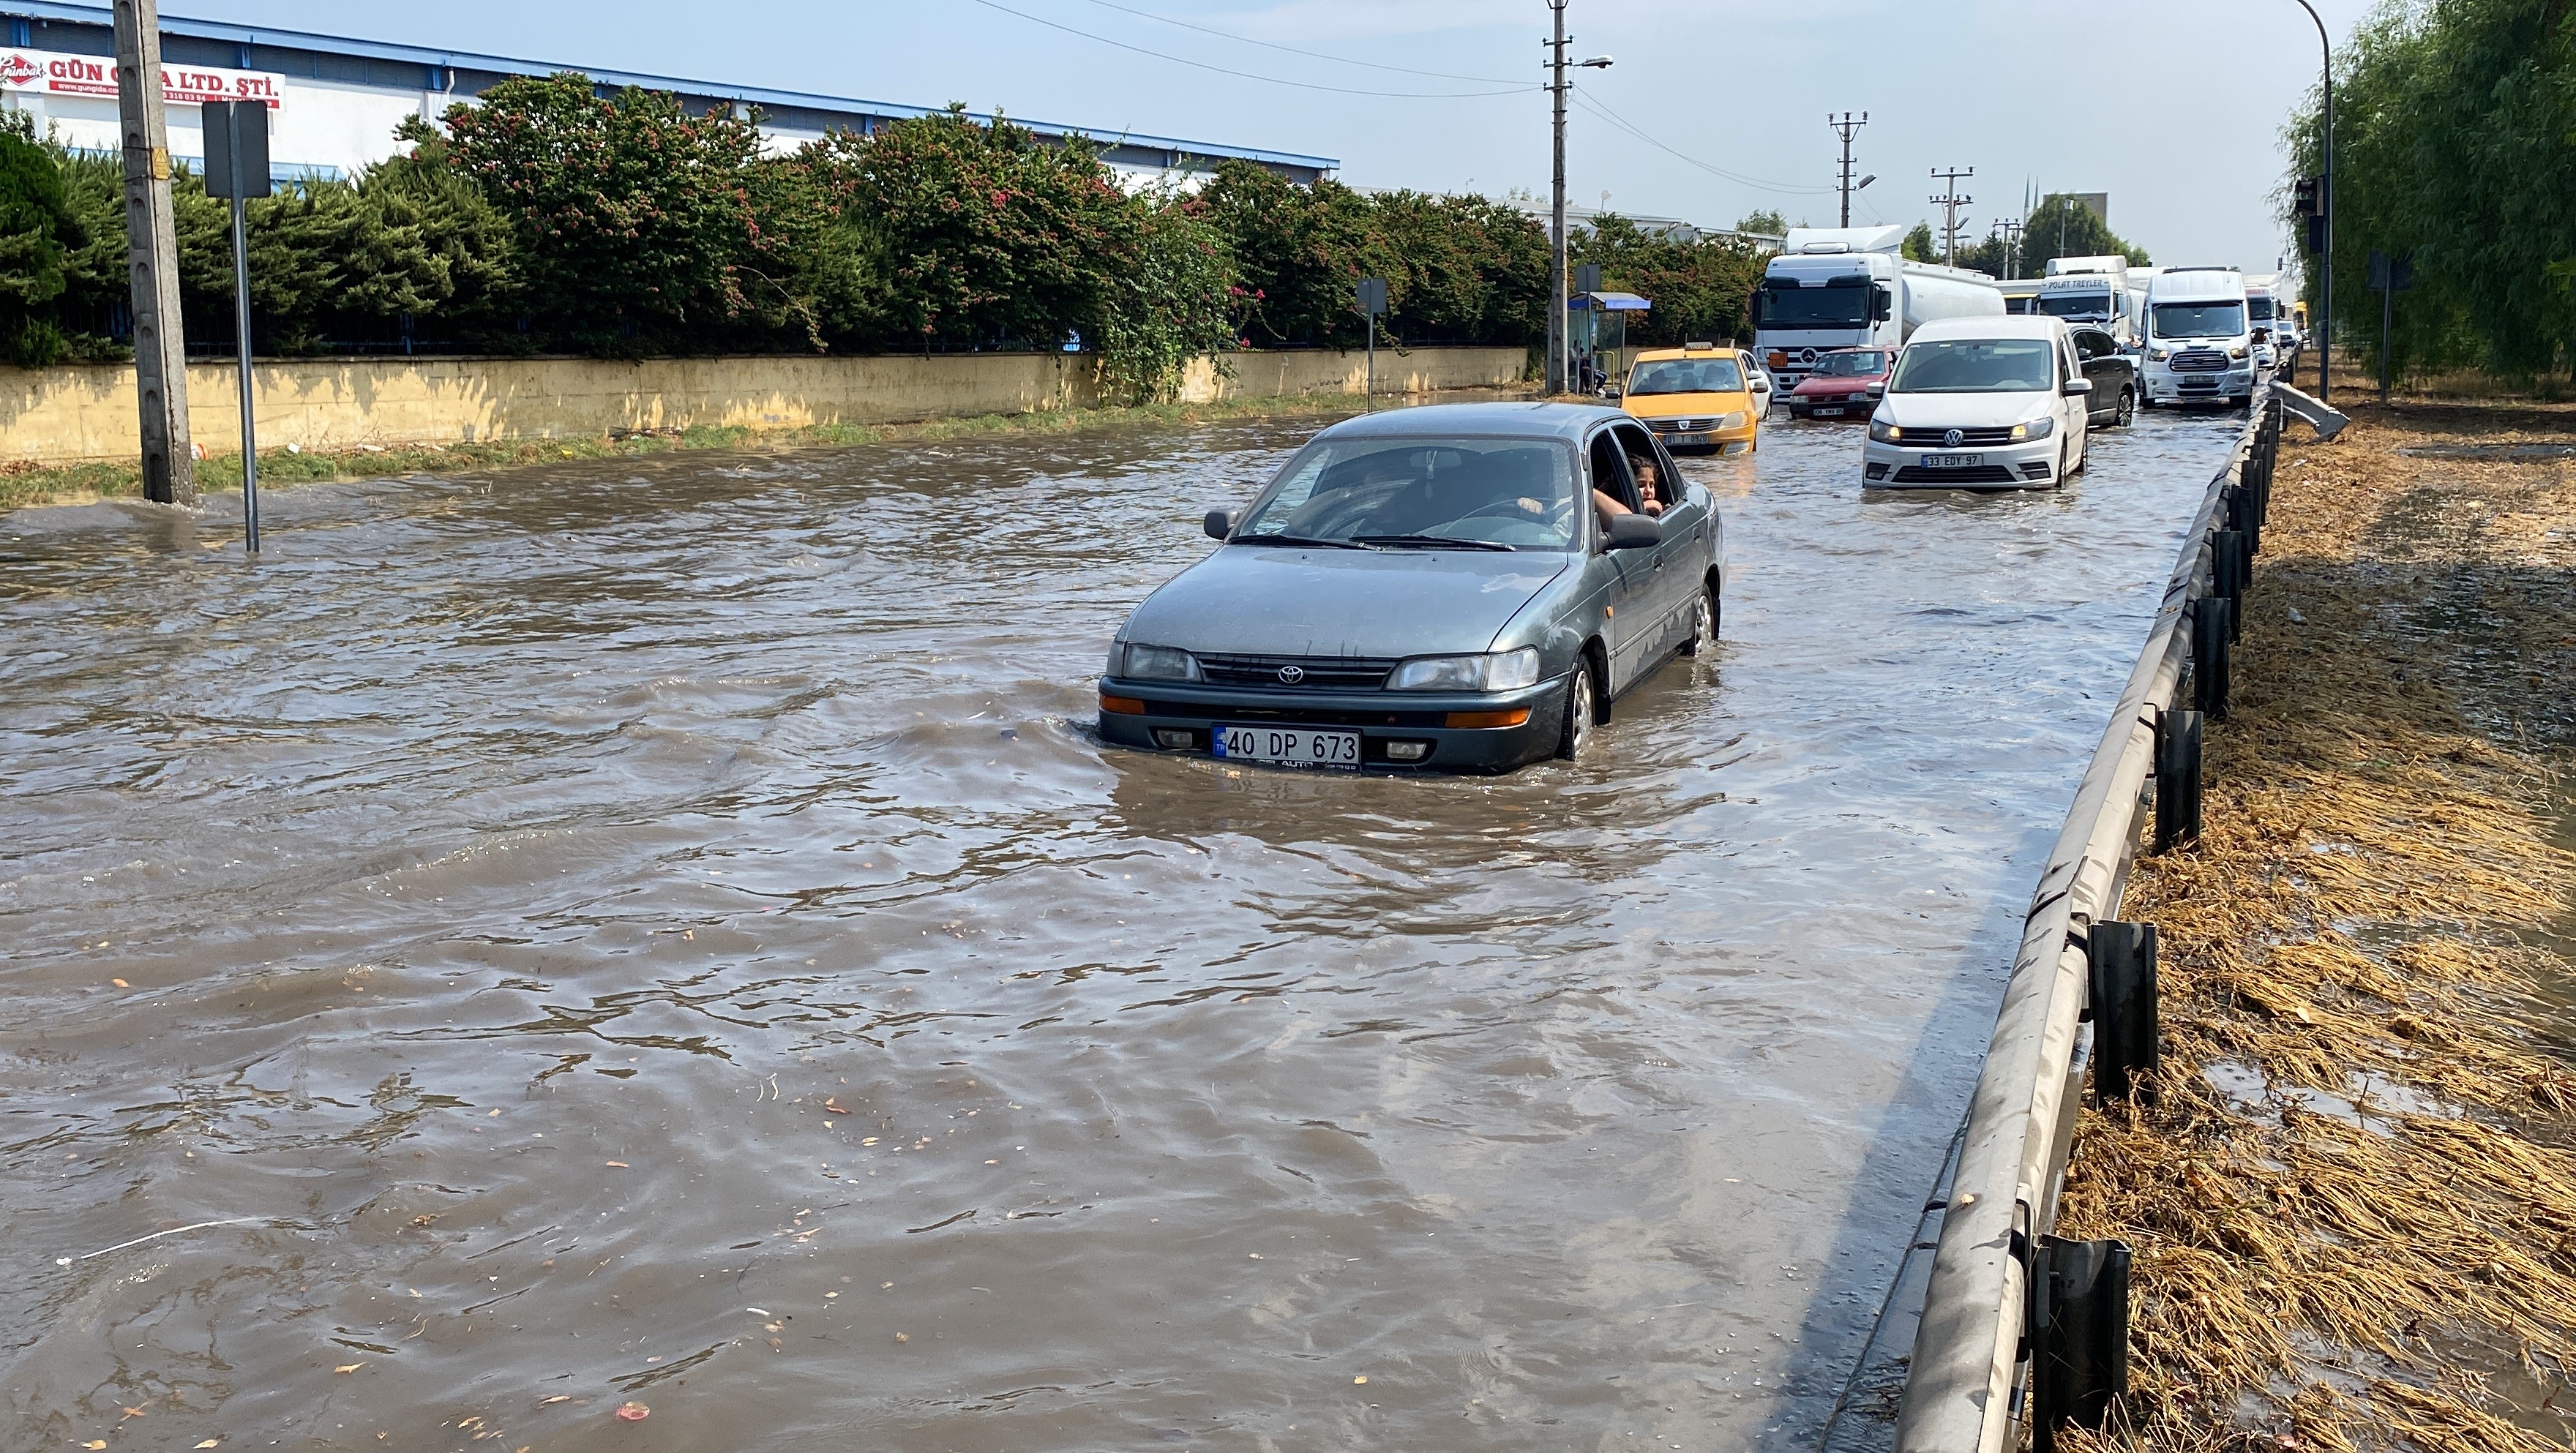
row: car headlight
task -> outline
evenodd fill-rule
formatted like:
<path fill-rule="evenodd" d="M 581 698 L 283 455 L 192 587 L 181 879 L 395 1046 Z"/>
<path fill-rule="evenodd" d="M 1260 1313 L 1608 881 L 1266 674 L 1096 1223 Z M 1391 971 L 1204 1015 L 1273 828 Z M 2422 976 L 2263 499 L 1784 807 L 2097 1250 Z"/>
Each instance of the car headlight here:
<path fill-rule="evenodd" d="M 1190 653 L 1184 650 L 1149 645 L 1129 644 L 1123 647 L 1123 664 L 1120 648 L 1113 648 L 1110 675 L 1126 679 L 1197 682 L 1203 679 L 1198 663 Z"/>
<path fill-rule="evenodd" d="M 2009 439 L 2016 442 L 2021 441 L 2046 438 L 2053 433 L 2056 422 L 2054 418 L 2045 416 L 2014 425 L 2009 432 Z"/>
<path fill-rule="evenodd" d="M 1904 436 L 1903 431 L 1900 427 L 1881 419 L 1873 417 L 1869 424 L 1869 439 L 1878 442 L 1899 442 Z"/>
<path fill-rule="evenodd" d="M 1711 428 L 1717 431 L 1737 429 L 1745 424 L 1747 416 L 1744 411 L 1733 411 L 1721 415 L 1712 421 Z"/>
<path fill-rule="evenodd" d="M 1415 658 L 1398 666 L 1388 679 L 1387 689 L 1425 691 L 1497 691 L 1517 689 L 1533 685 L 1539 680 L 1540 652 L 1534 647 L 1524 647 L 1511 652 Z"/>

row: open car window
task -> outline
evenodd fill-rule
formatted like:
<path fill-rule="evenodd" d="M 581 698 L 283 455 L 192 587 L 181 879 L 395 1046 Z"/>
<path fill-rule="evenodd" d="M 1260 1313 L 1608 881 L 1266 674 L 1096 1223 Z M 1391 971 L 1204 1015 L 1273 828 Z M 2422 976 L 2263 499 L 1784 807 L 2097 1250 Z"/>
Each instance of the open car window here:
<path fill-rule="evenodd" d="M 1290 462 L 1239 525 L 1234 538 L 1246 544 L 1303 540 L 1346 542 L 1395 541 L 1426 545 L 1453 539 L 1466 548 L 1504 546 L 1516 549 L 1563 550 L 1574 548 L 1578 499 L 1571 453 L 1564 445 L 1546 440 L 1465 437 L 1451 438 L 1328 437 L 1316 440 Z"/>
<path fill-rule="evenodd" d="M 1590 446 L 1592 486 L 1634 511 L 1641 509 L 1641 501 L 1627 463 L 1627 453 L 1615 430 L 1605 429 L 1595 435 Z"/>

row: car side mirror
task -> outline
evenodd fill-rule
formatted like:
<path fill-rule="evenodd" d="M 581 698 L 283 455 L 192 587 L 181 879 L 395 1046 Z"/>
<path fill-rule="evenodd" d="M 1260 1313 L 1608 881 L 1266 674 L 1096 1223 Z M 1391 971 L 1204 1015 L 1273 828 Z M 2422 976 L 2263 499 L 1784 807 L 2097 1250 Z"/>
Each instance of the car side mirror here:
<path fill-rule="evenodd" d="M 1645 514 L 1624 514 L 1611 518 L 1607 533 L 1607 548 L 1613 551 L 1654 547 L 1662 543 L 1663 533 L 1660 521 Z"/>
<path fill-rule="evenodd" d="M 2092 391 L 2093 385 L 2089 379 L 2068 379 L 2061 384 L 2061 394 L 2068 396 L 2088 395 Z"/>
<path fill-rule="evenodd" d="M 1227 510 L 1218 509 L 1207 511 L 1203 519 L 1203 531 L 1211 539 L 1223 541 L 1232 533 L 1235 521 L 1235 512 Z"/>

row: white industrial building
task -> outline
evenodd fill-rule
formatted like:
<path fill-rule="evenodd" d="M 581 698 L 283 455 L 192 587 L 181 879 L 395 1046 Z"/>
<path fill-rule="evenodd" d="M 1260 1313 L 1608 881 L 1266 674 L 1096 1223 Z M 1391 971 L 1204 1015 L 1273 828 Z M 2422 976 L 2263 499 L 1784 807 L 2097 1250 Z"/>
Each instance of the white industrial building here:
<path fill-rule="evenodd" d="M 606 70 L 177 17 L 161 16 L 170 152 L 193 166 L 203 157 L 199 104 L 216 98 L 265 99 L 273 106 L 271 158 L 279 179 L 344 177 L 395 152 L 394 128 L 406 115 L 429 118 L 507 78 L 577 70 L 606 92 L 631 85 L 674 94 L 694 112 L 725 105 L 759 113 L 769 144 L 783 150 L 835 130 L 869 131 L 901 118 L 932 114 L 931 108 Z M 113 152 L 118 146 L 111 12 L 104 6 L 36 0 L 0 0 L 0 108 L 31 113 L 38 129 L 75 148 Z M 1336 169 L 1335 159 L 1170 138 L 1106 133 L 1013 117 L 1014 123 L 1051 138 L 1084 133 L 1102 144 L 1104 161 L 1132 179 L 1189 179 L 1228 159 L 1249 160 L 1296 180 L 1309 182 Z"/>

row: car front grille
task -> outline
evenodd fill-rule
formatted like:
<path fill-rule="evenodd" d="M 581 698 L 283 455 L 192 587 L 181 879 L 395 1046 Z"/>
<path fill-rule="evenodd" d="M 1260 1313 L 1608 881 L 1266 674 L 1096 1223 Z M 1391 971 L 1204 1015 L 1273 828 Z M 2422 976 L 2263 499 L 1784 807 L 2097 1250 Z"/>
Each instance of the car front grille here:
<path fill-rule="evenodd" d="M 1197 653 L 1204 681 L 1217 685 L 1306 690 L 1311 689 L 1375 690 L 1381 687 L 1397 662 L 1390 659 Z"/>
<path fill-rule="evenodd" d="M 2214 350 L 2187 350 L 2175 354 L 2169 364 L 2174 372 L 2203 372 L 2224 371 L 2229 363 L 2226 355 Z"/>
<path fill-rule="evenodd" d="M 2018 481 L 2011 468 L 1999 465 L 1958 468 L 1933 468 L 1907 464 L 1896 471 L 1893 482 L 1901 484 L 1940 484 L 1957 485 L 2010 484 Z"/>
<path fill-rule="evenodd" d="M 1957 431 L 1960 437 L 1954 442 L 1947 438 L 1947 431 L 1935 431 L 1907 428 L 1902 438 L 1892 441 L 1903 447 L 1930 449 L 1942 449 L 2001 446 L 2010 443 L 2011 426 L 1965 428 Z"/>
<path fill-rule="evenodd" d="M 1650 430 L 1660 434 L 1683 432 L 1699 432 L 1710 426 L 1715 421 L 1686 418 L 1656 419 L 1646 421 Z"/>
<path fill-rule="evenodd" d="M 1163 701 L 1147 697 L 1144 702 L 1147 717 L 1219 724 L 1271 723 L 1358 728 L 1440 729 L 1447 723 L 1444 711 L 1356 711 L 1324 708 L 1227 705 L 1221 706 Z"/>

